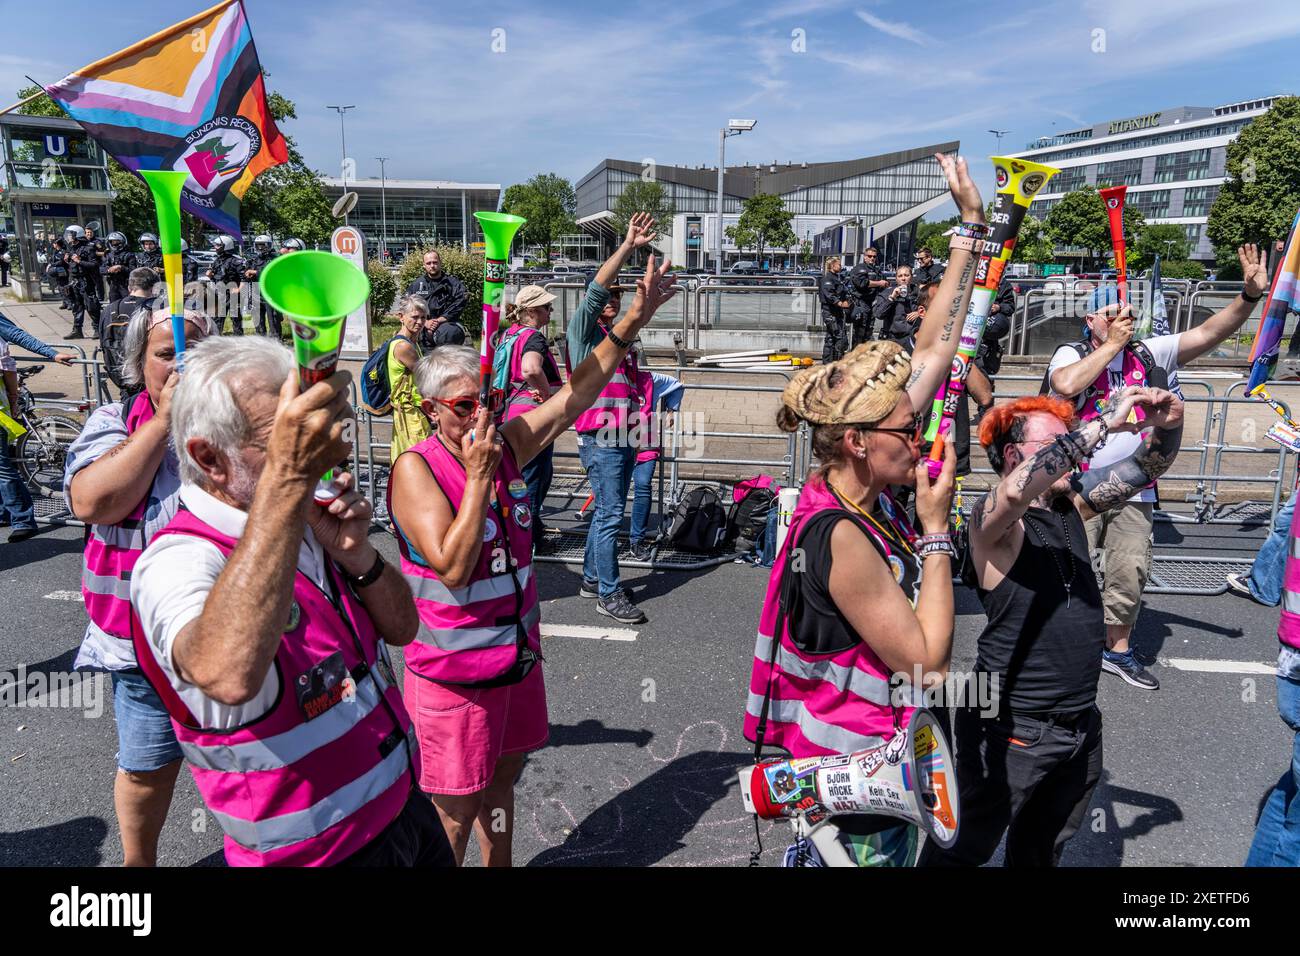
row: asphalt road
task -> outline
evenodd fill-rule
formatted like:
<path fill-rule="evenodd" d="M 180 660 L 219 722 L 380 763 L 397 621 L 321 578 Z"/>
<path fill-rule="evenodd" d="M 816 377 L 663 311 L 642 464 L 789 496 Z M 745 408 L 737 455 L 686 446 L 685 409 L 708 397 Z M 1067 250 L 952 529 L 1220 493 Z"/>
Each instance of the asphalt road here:
<path fill-rule="evenodd" d="M 514 859 L 518 865 L 745 865 L 754 846 L 754 825 L 741 809 L 735 773 L 750 760 L 750 746 L 740 735 L 741 714 L 765 572 L 739 564 L 697 573 L 632 572 L 626 580 L 650 618 L 629 641 L 553 635 L 544 641 L 551 726 L 551 744 L 529 759 L 520 782 Z M 1274 678 L 1276 612 L 1228 595 L 1210 598 L 1151 596 L 1137 629 L 1138 646 L 1163 684 L 1158 692 L 1141 692 L 1103 674 L 1099 701 L 1105 716 L 1106 771 L 1084 828 L 1066 850 L 1069 865 L 1238 865 L 1245 857 L 1260 802 L 1289 761 L 1292 737 L 1276 716 Z M 0 706 L 0 865 L 116 865 L 121 857 L 111 798 L 116 738 L 106 679 L 98 701 L 83 688 L 77 706 Z M 77 591 L 81 559 L 81 530 L 59 527 L 17 546 L 0 545 L 0 576 L 6 597 L 0 672 L 67 672 L 74 657 L 86 619 Z M 160 862 L 168 866 L 221 865 L 221 834 L 183 771 L 162 841 Z M 577 599 L 577 569 L 542 564 L 539 578 L 545 623 L 605 627 L 590 601 Z M 1228 526 L 1178 529 L 1206 552 L 1249 554 L 1262 535 Z M 959 592 L 955 669 L 970 667 L 982 618 L 970 592 Z M 789 831 L 771 822 L 761 827 L 768 865 L 777 863 Z M 376 534 L 376 542 L 392 557 L 392 539 Z"/>

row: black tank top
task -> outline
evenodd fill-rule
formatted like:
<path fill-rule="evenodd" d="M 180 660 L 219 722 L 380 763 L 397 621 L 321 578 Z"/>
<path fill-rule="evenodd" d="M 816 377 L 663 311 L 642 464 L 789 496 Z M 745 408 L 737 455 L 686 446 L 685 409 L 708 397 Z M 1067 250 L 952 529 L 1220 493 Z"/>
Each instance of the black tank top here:
<path fill-rule="evenodd" d="M 1026 514 L 1023 546 L 1010 572 L 994 590 L 977 589 L 989 622 L 978 640 L 976 670 L 998 675 L 998 698 L 1003 705 L 1002 712 L 1077 712 L 1094 705 L 1105 637 L 1101 593 L 1090 562 L 1085 526 L 1071 502 L 1060 498 L 1051 509 L 1031 507 Z M 1066 548 L 1063 522 L 1069 522 L 1069 535 L 1076 568 L 1068 603 L 1062 575 L 1070 575 L 1070 554 Z"/>

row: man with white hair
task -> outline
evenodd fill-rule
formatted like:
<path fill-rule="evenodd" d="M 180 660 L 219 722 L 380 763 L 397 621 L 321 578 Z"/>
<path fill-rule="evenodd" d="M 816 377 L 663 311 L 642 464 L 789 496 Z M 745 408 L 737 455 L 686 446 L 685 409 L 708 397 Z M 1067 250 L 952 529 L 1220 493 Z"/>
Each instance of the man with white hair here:
<path fill-rule="evenodd" d="M 348 400 L 349 374 L 341 371 L 301 393 L 290 350 L 265 339 L 212 338 L 190 351 L 172 402 L 172 430 L 181 468 L 181 510 L 141 556 L 131 580 L 131 599 L 141 622 L 136 656 L 167 708 L 202 797 L 226 834 L 226 858 L 231 865 L 345 865 L 422 866 L 451 865 L 450 849 L 436 813 L 413 789 L 414 739 L 384 642 L 404 646 L 416 636 L 419 623 L 408 584 L 369 544 L 370 504 L 352 489 L 325 505 L 312 499 L 318 476 L 347 457 L 352 423 Z"/>

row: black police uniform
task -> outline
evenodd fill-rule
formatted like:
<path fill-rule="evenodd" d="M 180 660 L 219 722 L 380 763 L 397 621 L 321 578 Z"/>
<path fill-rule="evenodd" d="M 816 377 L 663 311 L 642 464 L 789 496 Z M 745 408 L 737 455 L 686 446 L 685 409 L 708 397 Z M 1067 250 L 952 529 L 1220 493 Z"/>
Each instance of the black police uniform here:
<path fill-rule="evenodd" d="M 928 266 L 918 266 L 913 271 L 913 281 L 917 286 L 939 281 L 942 277 L 945 271 L 945 267 L 936 261 L 932 261 Z"/>
<path fill-rule="evenodd" d="M 282 326 L 281 315 L 273 309 L 261 296 L 258 281 L 264 269 L 277 255 L 273 250 L 261 251 L 255 250 L 252 255 L 245 258 L 244 265 L 243 280 L 245 284 L 244 297 L 246 312 L 255 319 L 255 332 L 262 335 L 268 334 L 268 324 L 270 329 L 269 334 L 277 340 L 281 338 Z M 247 276 L 247 271 L 255 271 L 255 277 L 251 279 Z"/>
<path fill-rule="evenodd" d="M 840 359 L 848 351 L 848 341 L 844 309 L 838 304 L 845 299 L 845 283 L 840 274 L 832 273 L 828 271 L 820 279 L 818 289 L 822 320 L 826 328 L 822 359 L 828 363 Z"/>
<path fill-rule="evenodd" d="M 125 248 L 118 250 L 110 248 L 101 262 L 106 275 L 107 281 L 108 302 L 112 302 L 123 298 L 127 295 L 129 283 L 129 275 L 136 266 L 136 256 Z M 121 267 L 117 272 L 110 271 L 114 267 Z"/>
<path fill-rule="evenodd" d="M 243 335 L 242 317 L 239 313 L 239 294 L 238 287 L 243 278 L 243 259 L 235 253 L 223 251 L 217 253 L 206 274 L 216 288 L 209 288 L 209 295 L 213 297 L 214 307 L 212 311 L 220 334 L 225 334 L 225 325 L 227 318 L 231 320 L 233 335 Z"/>
<path fill-rule="evenodd" d="M 464 285 L 458 278 L 444 271 L 437 278 L 431 279 L 424 273 L 406 287 L 406 294 L 420 296 L 428 307 L 428 313 L 431 317 L 444 316 L 453 323 L 458 321 L 466 303 L 467 295 Z M 439 343 L 435 342 L 434 334 L 422 329 L 420 344 L 426 350 L 436 347 Z"/>
<path fill-rule="evenodd" d="M 99 257 L 95 245 L 85 239 L 72 242 L 66 253 L 71 295 L 73 334 L 79 337 L 84 333 L 84 317 L 89 313 L 94 331 L 98 336 L 98 324 L 102 307 L 100 289 L 102 282 Z"/>
<path fill-rule="evenodd" d="M 852 292 L 853 310 L 852 308 L 853 348 L 871 339 L 874 334 L 874 318 L 873 307 L 881 287 L 870 287 L 870 282 L 884 280 L 883 272 L 878 265 L 864 260 L 855 266 L 849 274 L 849 282 Z"/>

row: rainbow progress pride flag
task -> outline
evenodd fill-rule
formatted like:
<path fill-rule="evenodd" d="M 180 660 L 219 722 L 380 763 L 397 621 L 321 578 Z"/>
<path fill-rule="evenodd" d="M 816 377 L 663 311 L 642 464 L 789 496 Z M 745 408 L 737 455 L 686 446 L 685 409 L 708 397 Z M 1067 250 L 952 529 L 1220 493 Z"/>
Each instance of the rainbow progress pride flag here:
<path fill-rule="evenodd" d="M 45 87 L 47 93 L 115 159 L 130 170 L 176 170 L 190 173 L 182 193 L 182 208 L 223 232 L 240 238 L 239 202 L 258 174 L 288 160 L 286 144 L 267 107 L 262 72 L 241 0 L 228 0 Z"/>
<path fill-rule="evenodd" d="M 1250 356 L 1251 365 L 1246 390 L 1247 394 L 1268 380 L 1276 364 L 1289 311 L 1300 311 L 1298 279 L 1300 275 L 1300 212 L 1297 212 L 1265 305 Z"/>

